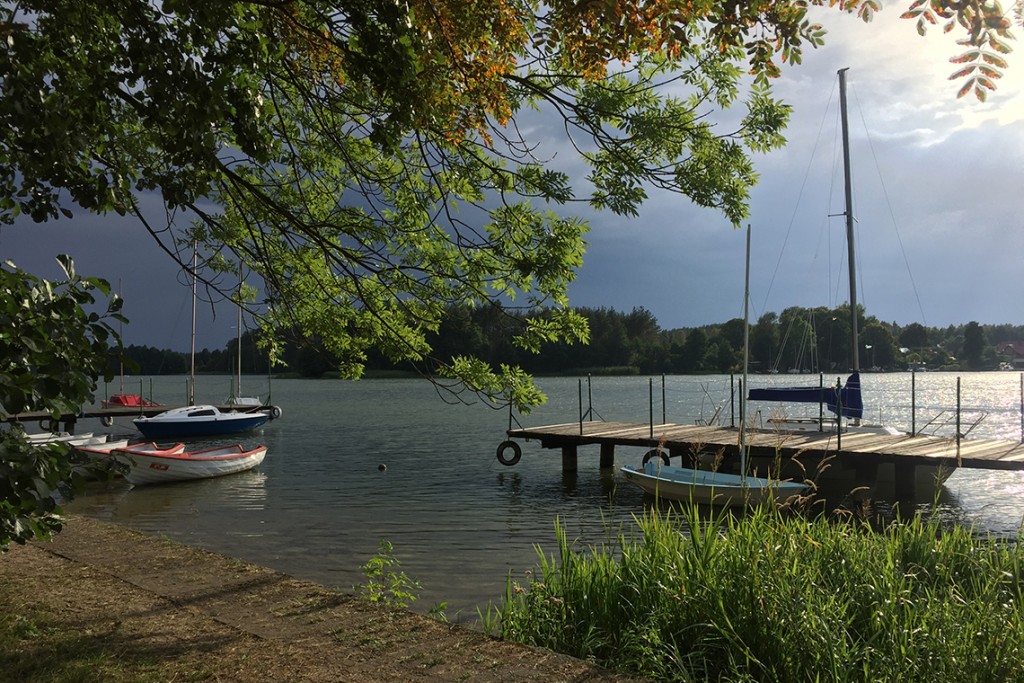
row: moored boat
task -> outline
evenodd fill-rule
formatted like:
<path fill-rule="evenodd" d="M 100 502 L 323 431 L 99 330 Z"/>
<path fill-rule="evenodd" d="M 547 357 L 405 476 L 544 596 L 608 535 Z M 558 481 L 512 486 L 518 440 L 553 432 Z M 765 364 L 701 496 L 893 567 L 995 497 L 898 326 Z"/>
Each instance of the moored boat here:
<path fill-rule="evenodd" d="M 164 453 L 149 452 L 133 448 L 120 449 L 113 452 L 117 461 L 127 466 L 125 478 L 134 485 L 156 484 L 216 477 L 249 470 L 262 463 L 268 448 L 262 445 L 252 449 L 237 445 L 190 452 Z"/>
<path fill-rule="evenodd" d="M 82 456 L 84 461 L 74 465 L 73 470 L 85 476 L 96 474 L 98 469 L 100 474 L 105 469 L 109 469 L 115 464 L 114 452 L 127 449 L 147 453 L 161 453 L 170 454 L 183 452 L 185 447 L 183 443 L 164 445 L 153 443 L 142 443 L 130 444 L 130 439 L 119 439 L 97 444 L 75 446 L 75 450 Z"/>
<path fill-rule="evenodd" d="M 754 506 L 766 502 L 783 503 L 802 494 L 809 489 L 808 485 L 755 476 L 747 475 L 747 451 L 745 421 L 746 409 L 744 400 L 741 404 L 741 418 L 739 448 L 740 469 L 738 474 L 723 472 L 716 469 L 702 470 L 670 466 L 666 457 L 663 464 L 661 456 L 650 460 L 646 457 L 641 467 L 623 467 L 621 471 L 626 479 L 658 498 L 726 507 L 733 506 Z M 745 386 L 748 373 L 749 353 L 749 279 L 751 230 L 748 224 L 746 235 L 744 305 L 743 383 Z"/>
<path fill-rule="evenodd" d="M 160 404 L 148 400 L 137 394 L 114 394 L 107 399 L 102 401 L 101 405 L 105 408 L 120 407 L 129 407 L 133 408 L 158 406 Z"/>
<path fill-rule="evenodd" d="M 656 457 L 643 466 L 634 467 L 626 466 L 620 469 L 625 478 L 655 497 L 670 500 L 726 507 L 744 505 L 754 506 L 767 501 L 783 503 L 806 492 L 809 487 L 802 483 L 704 470 L 699 470 L 665 465 Z"/>
<path fill-rule="evenodd" d="M 192 405 L 169 410 L 152 417 L 138 417 L 132 422 L 147 439 L 162 439 L 176 437 L 199 436 L 215 436 L 249 431 L 265 424 L 271 417 L 270 410 L 222 411 L 214 405 Z"/>
<path fill-rule="evenodd" d="M 26 434 L 25 437 L 28 442 L 34 444 L 61 443 L 65 443 L 73 446 L 95 444 L 101 443 L 106 440 L 107 436 L 94 436 L 94 432 L 86 432 L 78 435 L 65 433 L 53 433 L 46 432 L 40 433 Z"/>

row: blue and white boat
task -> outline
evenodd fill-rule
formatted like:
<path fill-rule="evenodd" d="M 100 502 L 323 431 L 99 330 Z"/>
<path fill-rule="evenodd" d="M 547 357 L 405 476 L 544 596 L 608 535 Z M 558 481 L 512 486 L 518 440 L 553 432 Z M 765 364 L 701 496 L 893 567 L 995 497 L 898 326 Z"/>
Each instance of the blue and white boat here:
<path fill-rule="evenodd" d="M 191 405 L 166 411 L 152 417 L 139 417 L 133 421 L 136 427 L 147 439 L 158 440 L 173 437 L 214 436 L 250 431 L 263 425 L 271 418 L 270 410 L 230 411 L 222 411 L 214 405 Z"/>
<path fill-rule="evenodd" d="M 662 499 L 725 507 L 734 506 L 755 506 L 767 501 L 782 504 L 807 492 L 810 486 L 802 483 L 715 471 L 677 467 L 663 464 L 660 458 L 654 458 L 644 465 L 637 467 L 623 467 L 621 471 L 625 478 L 651 495 Z"/>

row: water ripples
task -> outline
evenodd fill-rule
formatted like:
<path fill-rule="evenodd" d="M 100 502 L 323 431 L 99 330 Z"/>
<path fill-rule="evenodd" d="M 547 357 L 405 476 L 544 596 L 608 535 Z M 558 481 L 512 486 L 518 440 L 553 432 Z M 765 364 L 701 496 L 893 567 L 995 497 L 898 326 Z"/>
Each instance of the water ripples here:
<path fill-rule="evenodd" d="M 421 600 L 413 606 L 423 612 L 443 601 L 462 619 L 475 619 L 476 608 L 503 596 L 507 576 L 520 579 L 536 564 L 536 546 L 549 553 L 555 550 L 554 525 L 557 518 L 580 546 L 604 543 L 644 510 L 645 500 L 640 490 L 622 483 L 616 468 L 640 461 L 644 448 L 618 448 L 615 472 L 599 471 L 597 447 L 580 449 L 578 473 L 562 473 L 560 452 L 525 443 L 522 462 L 510 469 L 496 462 L 495 449 L 508 425 L 508 414 L 482 405 L 448 405 L 424 380 L 364 380 L 359 382 L 275 380 L 272 401 L 283 408 L 283 418 L 240 440 L 247 444 L 267 443 L 269 454 L 258 470 L 212 480 L 133 489 L 123 482 L 96 483 L 68 509 L 270 567 L 348 591 L 363 580 L 360 567 L 377 553 L 380 540 L 390 541 L 403 571 L 422 583 Z M 718 410 L 728 425 L 731 413 L 729 377 L 666 377 L 663 409 L 661 378 L 540 379 L 550 403 L 518 421 L 529 426 L 577 421 L 592 406 L 603 419 L 629 421 L 666 420 L 689 424 Z M 962 471 L 949 478 L 941 505 L 947 515 L 996 533 L 1014 534 L 1024 514 L 1024 474 L 1011 472 Z M 965 375 L 961 395 L 993 412 L 978 428 L 977 435 L 1020 438 L 1019 377 L 1011 372 Z M 864 376 L 867 412 L 891 409 L 910 427 L 908 374 Z M 928 373 L 916 379 L 918 425 L 923 424 L 925 406 L 955 407 L 955 375 Z M 157 401 L 180 402 L 181 378 L 153 378 Z M 200 378 L 196 392 L 210 401 L 228 391 L 228 378 Z M 751 377 L 751 386 L 811 383 L 815 377 Z"/>

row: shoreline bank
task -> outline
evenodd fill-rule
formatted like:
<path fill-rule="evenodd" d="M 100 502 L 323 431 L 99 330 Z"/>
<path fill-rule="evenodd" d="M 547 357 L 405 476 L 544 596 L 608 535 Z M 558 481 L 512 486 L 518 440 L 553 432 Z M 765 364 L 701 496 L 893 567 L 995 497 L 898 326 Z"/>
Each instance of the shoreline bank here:
<path fill-rule="evenodd" d="M 246 562 L 74 514 L 52 542 L 14 546 L 0 558 L 3 610 L 64 634 L 71 633 L 125 667 L 151 671 L 156 662 L 169 661 L 173 674 L 195 676 L 185 680 L 342 681 L 357 683 L 412 680 L 433 681 L 618 683 L 633 680 L 570 657 L 495 639 L 465 627 L 405 611 L 391 611 L 349 595 Z M 66 652 L 47 650 L 47 638 L 25 637 L 15 653 L 6 653 L 7 664 L 73 656 Z M 5 665 L 0 681 L 13 670 Z"/>

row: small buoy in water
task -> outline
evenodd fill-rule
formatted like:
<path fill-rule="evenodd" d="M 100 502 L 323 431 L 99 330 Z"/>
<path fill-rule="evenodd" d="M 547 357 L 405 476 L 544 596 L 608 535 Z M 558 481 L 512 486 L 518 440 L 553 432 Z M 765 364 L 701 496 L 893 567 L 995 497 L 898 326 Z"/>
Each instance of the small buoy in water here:
<path fill-rule="evenodd" d="M 378 465 L 378 470 L 382 472 L 383 472 L 387 470 L 387 465 L 383 463 L 382 463 Z"/>

